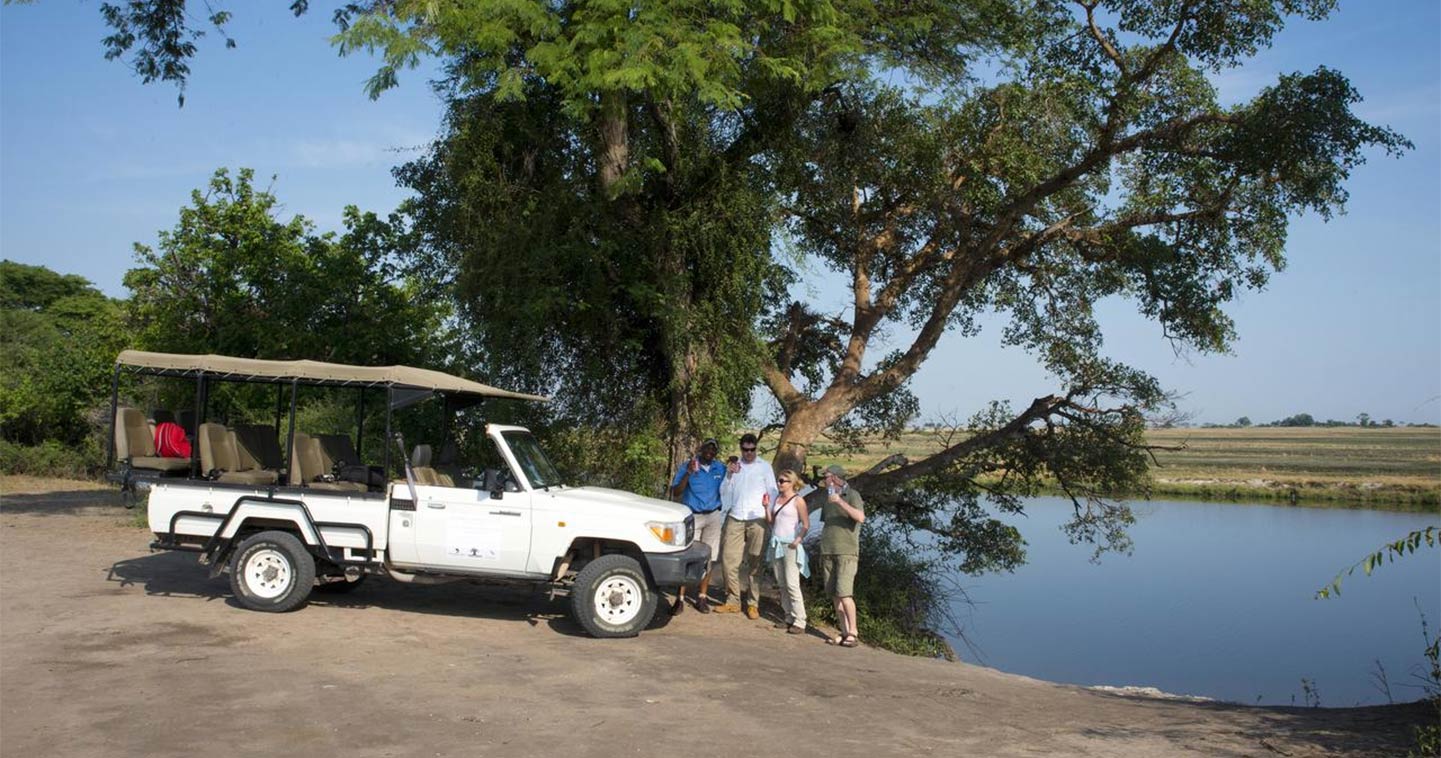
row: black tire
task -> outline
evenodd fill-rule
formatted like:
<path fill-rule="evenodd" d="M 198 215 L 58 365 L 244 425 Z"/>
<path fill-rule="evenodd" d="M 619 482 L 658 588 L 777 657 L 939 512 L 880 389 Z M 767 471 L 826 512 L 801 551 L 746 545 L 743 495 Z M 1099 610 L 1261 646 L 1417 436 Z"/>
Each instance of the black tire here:
<path fill-rule="evenodd" d="M 367 575 L 361 574 L 358 578 L 353 581 L 349 581 L 327 582 L 318 584 L 313 588 L 316 593 L 335 595 L 350 593 L 360 586 L 366 579 Z"/>
<path fill-rule="evenodd" d="M 249 536 L 233 551 L 229 564 L 231 589 L 237 601 L 246 608 L 267 612 L 286 612 L 299 608 L 306 602 L 313 587 L 315 578 L 315 561 L 295 535 L 278 531 L 265 531 Z"/>
<path fill-rule="evenodd" d="M 580 570 L 571 591 L 571 606 L 573 616 L 589 635 L 598 638 L 633 637 L 648 626 L 653 618 L 658 602 L 658 596 L 638 562 L 629 556 L 612 553 L 593 560 Z"/>

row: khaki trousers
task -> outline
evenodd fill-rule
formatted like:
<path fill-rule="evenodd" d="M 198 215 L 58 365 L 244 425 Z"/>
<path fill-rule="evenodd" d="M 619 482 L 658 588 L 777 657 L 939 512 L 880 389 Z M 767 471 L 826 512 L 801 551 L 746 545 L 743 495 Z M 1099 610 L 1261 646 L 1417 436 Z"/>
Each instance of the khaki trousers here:
<path fill-rule="evenodd" d="M 767 526 L 764 518 L 741 520 L 726 516 L 723 530 L 722 563 L 727 603 L 739 604 L 742 592 L 748 592 L 751 604 L 758 603 L 764 549 L 768 541 Z"/>
<path fill-rule="evenodd" d="M 805 629 L 807 620 L 807 615 L 801 588 L 801 576 L 797 549 L 787 546 L 784 558 L 772 561 L 772 566 L 779 590 L 780 599 L 786 623 Z"/>

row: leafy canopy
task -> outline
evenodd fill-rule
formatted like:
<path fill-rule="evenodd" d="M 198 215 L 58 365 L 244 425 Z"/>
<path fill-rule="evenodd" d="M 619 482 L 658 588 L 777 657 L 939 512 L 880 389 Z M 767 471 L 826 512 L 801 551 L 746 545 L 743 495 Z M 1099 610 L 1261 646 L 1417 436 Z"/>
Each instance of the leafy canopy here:
<path fill-rule="evenodd" d="M 6 368 L 0 375 L 0 438 L 30 446 L 51 440 L 78 447 L 91 431 L 87 414 L 109 396 L 109 374 L 116 352 L 124 344 L 123 311 L 119 303 L 103 295 L 84 278 L 5 260 L 0 262 L 0 360 Z"/>

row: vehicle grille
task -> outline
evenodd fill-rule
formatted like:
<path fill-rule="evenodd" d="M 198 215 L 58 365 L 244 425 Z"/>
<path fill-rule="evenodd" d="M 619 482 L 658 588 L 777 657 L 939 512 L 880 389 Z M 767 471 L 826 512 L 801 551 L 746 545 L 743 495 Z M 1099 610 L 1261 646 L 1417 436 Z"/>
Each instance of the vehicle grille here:
<path fill-rule="evenodd" d="M 693 541 L 695 529 L 695 521 L 694 514 L 686 516 L 685 523 L 685 544 L 688 545 Z"/>

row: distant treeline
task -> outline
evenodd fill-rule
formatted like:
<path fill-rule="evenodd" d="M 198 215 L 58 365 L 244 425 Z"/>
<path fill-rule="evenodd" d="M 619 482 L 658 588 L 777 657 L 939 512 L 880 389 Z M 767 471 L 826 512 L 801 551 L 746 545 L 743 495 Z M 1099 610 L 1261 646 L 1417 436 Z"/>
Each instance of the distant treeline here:
<path fill-rule="evenodd" d="M 1231 424 L 1206 423 L 1201 425 L 1205 428 L 1242 428 L 1254 426 L 1273 427 L 1351 427 L 1374 428 L 1391 428 L 1399 426 L 1410 427 L 1434 427 L 1436 424 L 1422 423 L 1395 422 L 1391 419 L 1376 420 L 1366 413 L 1359 413 L 1352 422 L 1333 419 L 1317 420 L 1309 413 L 1299 413 L 1281 419 L 1265 423 L 1254 424 L 1249 417 L 1243 416 Z"/>

